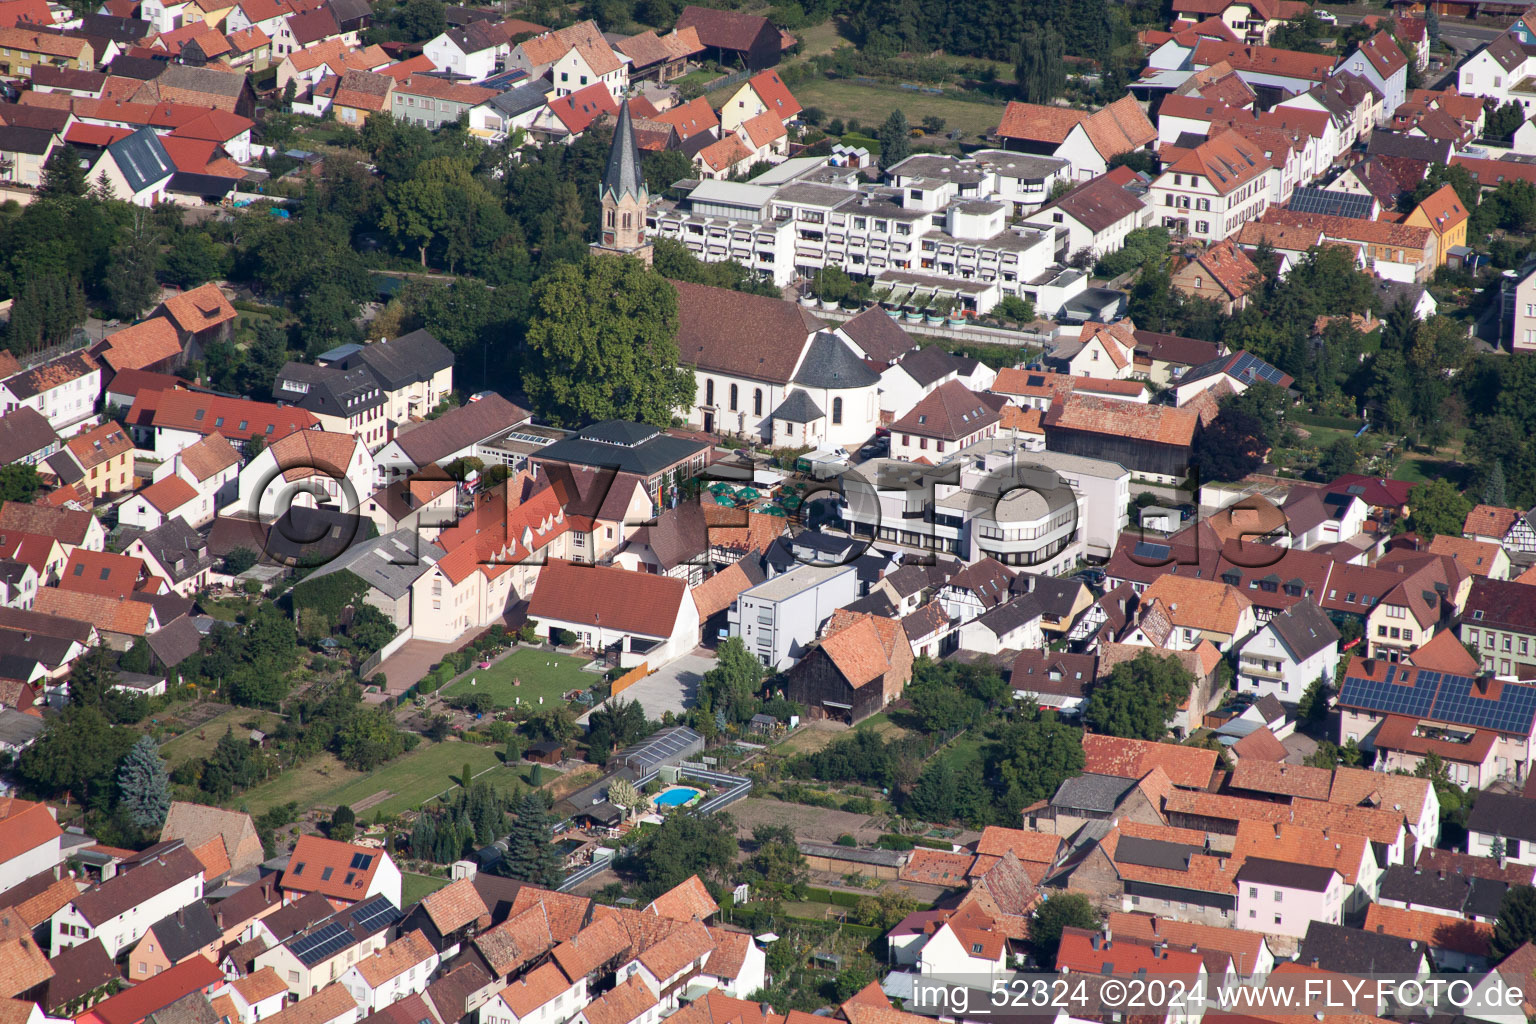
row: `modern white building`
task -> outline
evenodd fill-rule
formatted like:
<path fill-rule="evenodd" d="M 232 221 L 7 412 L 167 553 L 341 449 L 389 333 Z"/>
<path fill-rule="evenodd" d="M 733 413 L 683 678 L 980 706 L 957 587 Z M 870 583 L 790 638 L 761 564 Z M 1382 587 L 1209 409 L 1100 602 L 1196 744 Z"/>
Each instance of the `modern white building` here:
<path fill-rule="evenodd" d="M 804 564 L 742 592 L 728 612 L 729 633 L 741 637 L 748 648 L 773 670 L 781 670 L 792 664 L 817 636 L 821 628 L 835 611 L 857 600 L 859 587 L 856 569 L 850 565 L 825 566 Z"/>

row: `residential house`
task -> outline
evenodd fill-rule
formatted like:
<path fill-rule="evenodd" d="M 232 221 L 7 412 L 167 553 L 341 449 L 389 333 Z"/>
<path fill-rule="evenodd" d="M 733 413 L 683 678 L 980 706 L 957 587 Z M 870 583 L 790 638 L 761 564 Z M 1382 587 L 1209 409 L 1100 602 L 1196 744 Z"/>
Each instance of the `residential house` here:
<path fill-rule="evenodd" d="M 1305 937 L 1315 922 L 1339 925 L 1343 919 L 1345 898 L 1349 891 L 1338 870 L 1330 866 L 1307 864 L 1250 856 L 1244 860 L 1235 877 L 1237 889 L 1237 927 L 1266 934 L 1299 938 Z"/>
<path fill-rule="evenodd" d="M 486 1024 L 558 1024 L 564 1015 L 587 1002 L 585 974 L 571 982 L 555 962 L 546 962 L 503 988 L 480 1007 L 480 1019 Z M 575 943 L 580 936 L 567 941 Z"/>
<path fill-rule="evenodd" d="M 57 583 L 59 589 L 108 596 L 119 599 L 128 597 L 143 587 L 148 587 L 151 583 L 145 578 L 144 563 L 139 559 L 112 553 L 87 551 L 77 548 L 71 555 Z"/>
<path fill-rule="evenodd" d="M 529 616 L 551 631 L 565 629 L 575 633 L 582 647 L 616 656 L 621 667 L 628 668 L 643 662 L 653 670 L 691 651 L 699 642 L 699 621 L 692 597 L 682 580 L 600 566 L 584 566 L 557 561 L 544 565 L 529 600 Z"/>
<path fill-rule="evenodd" d="M 426 897 L 409 912 L 401 924 L 401 934 L 418 933 L 445 960 L 452 957 L 478 929 L 489 924 L 490 910 L 470 878 L 461 878 Z"/>
<path fill-rule="evenodd" d="M 357 1006 L 348 989 L 341 985 L 329 984 L 322 988 L 313 988 L 310 994 L 298 997 L 298 1001 L 289 1004 L 276 1014 L 266 1019 L 271 1024 L 355 1024 L 362 1019 L 363 1013 Z"/>
<path fill-rule="evenodd" d="M 1337 70 L 1357 75 L 1367 81 L 1383 95 L 1383 109 L 1390 115 L 1407 99 L 1408 59 L 1399 48 L 1390 33 L 1381 31 L 1359 43 L 1356 49 L 1339 62 Z"/>
<path fill-rule="evenodd" d="M 1536 552 L 1536 529 L 1528 519 L 1528 515 L 1517 510 L 1488 505 L 1477 505 L 1467 515 L 1463 528 L 1463 537 L 1484 542 L 1496 544 L 1509 551 L 1516 552 Z"/>
<path fill-rule="evenodd" d="M 124 548 L 124 553 L 142 559 L 150 573 L 169 582 L 172 590 L 181 597 L 189 597 L 208 586 L 216 560 L 210 555 L 206 540 L 180 517 L 169 520 L 157 527 L 133 537 Z"/>
<path fill-rule="evenodd" d="M 1142 179 L 1133 175 L 1127 178 L 1112 172 L 1081 184 L 1028 216 L 1023 223 L 1040 228 L 1050 227 L 1057 231 L 1058 253 L 1074 254 L 1085 251 L 1100 256 L 1118 251 L 1131 231 L 1150 226 L 1156 214 L 1143 197 L 1145 189 L 1135 190 L 1127 184 L 1143 185 Z"/>
<path fill-rule="evenodd" d="M 1298 962 L 1316 967 L 1324 965 L 1329 972 L 1349 975 L 1374 970 L 1406 977 L 1425 975 L 1429 972 L 1429 953 L 1420 943 L 1381 932 L 1318 921 L 1309 926 L 1300 946 Z"/>
<path fill-rule="evenodd" d="M 704 49 L 696 28 L 684 27 L 662 36 L 651 30 L 617 41 L 615 48 L 630 60 L 628 73 L 631 83 L 646 80 L 664 84 L 686 73 L 689 58 L 701 53 Z"/>
<path fill-rule="evenodd" d="M 455 122 L 462 116 L 467 116 L 470 110 L 495 95 L 493 90 L 420 74 L 414 74 L 395 82 L 390 100 L 390 109 L 397 120 L 436 129 L 442 124 Z"/>
<path fill-rule="evenodd" d="M 201 440 L 183 449 L 159 465 L 154 472 L 154 481 L 158 482 L 173 475 L 185 481 L 201 494 L 209 498 L 213 508 L 225 507 L 237 494 L 240 456 L 222 434 L 211 434 Z"/>
<path fill-rule="evenodd" d="M 95 403 L 101 392 L 101 366 L 86 351 L 74 351 L 27 369 L 12 373 L 0 381 L 0 405 L 6 415 L 24 406 L 41 413 L 52 428 L 62 436 L 75 432 L 93 414 Z"/>
<path fill-rule="evenodd" d="M 1303 599 L 1269 620 L 1241 645 L 1236 685 L 1239 692 L 1273 696 L 1287 704 L 1295 705 L 1311 684 L 1321 678 L 1330 686 L 1336 675 L 1340 634 L 1330 618 L 1311 599 Z"/>
<path fill-rule="evenodd" d="M 186 1019 L 177 1012 L 200 997 L 206 997 L 224 983 L 222 975 L 212 963 L 200 957 L 195 957 L 174 968 L 93 1004 L 79 1016 L 80 1024 L 142 1024 L 161 1012 L 173 1020 Z M 94 954 L 72 959 L 73 964 L 89 970 L 88 978 L 94 982 L 98 977 L 94 965 L 100 962 Z M 82 1002 L 100 997 L 94 988 L 81 993 Z M 182 1000 L 188 1001 L 175 1009 L 170 1008 Z M 121 984 L 110 986 L 114 991 L 121 988 Z"/>
<path fill-rule="evenodd" d="M 134 946 L 152 923 L 198 902 L 203 898 L 204 868 L 182 841 L 172 841 L 155 845 L 119 863 L 117 874 L 82 892 L 50 918 L 52 948 L 56 950 L 98 938 L 112 957 Z"/>
<path fill-rule="evenodd" d="M 996 133 L 1000 145 L 1007 149 L 1057 157 L 1069 161 L 1071 178 L 1088 181 L 1107 173 L 1111 159 L 1142 149 L 1150 149 L 1157 139 L 1157 130 L 1133 97 L 1126 96 L 1093 113 L 1050 106 L 1011 102 L 1005 110 Z"/>
<path fill-rule="evenodd" d="M 164 315 L 172 321 L 182 342 L 185 359 L 202 359 L 203 347 L 215 340 L 230 340 L 237 315 L 231 303 L 215 282 L 209 282 L 166 299 L 155 311 L 156 315 Z"/>
<path fill-rule="evenodd" d="M 61 141 L 57 135 L 44 129 L 7 125 L 0 127 L 0 181 L 32 188 L 42 186 L 44 168 L 51 154 Z"/>
<path fill-rule="evenodd" d="M 152 530 L 178 517 L 194 528 L 212 522 L 216 511 L 211 495 L 200 494 L 197 489 L 180 476 L 167 476 L 134 494 L 120 506 L 119 519 L 120 524 L 145 530 Z"/>
<path fill-rule="evenodd" d="M 87 71 L 96 70 L 96 55 L 90 41 L 84 38 L 24 27 L 0 27 L 0 74 L 23 79 L 29 77 L 32 69 L 37 66 L 66 68 Z"/>
<path fill-rule="evenodd" d="M 1261 934 L 1236 928 L 1220 928 L 1162 918 L 1143 913 L 1127 912 L 1111 912 L 1106 919 L 1106 928 L 1112 934 L 1149 941 L 1164 941 L 1172 948 L 1181 949 L 1214 951 L 1225 954 L 1230 960 L 1234 974 L 1240 979 L 1249 980 L 1266 975 L 1275 964 L 1275 955 Z"/>
<path fill-rule="evenodd" d="M 349 967 L 336 983 L 348 990 L 362 1012 L 371 1013 L 385 1008 L 409 996 L 422 993 L 440 962 L 439 953 L 420 930 L 413 930 Z"/>
<path fill-rule="evenodd" d="M 316 429 L 295 431 L 269 445 L 245 465 L 238 477 L 237 510 L 270 521 L 295 506 L 334 507 L 344 514 L 356 511 L 375 486 L 376 471 L 374 461 L 363 441 L 349 434 Z"/>
<path fill-rule="evenodd" d="M 445 465 L 456 459 L 475 454 L 478 446 L 506 432 L 508 428 L 527 423 L 530 417 L 529 413 L 495 393 L 450 410 L 434 419 L 398 432 L 374 457 L 377 468 L 373 484 L 361 493 L 371 493 L 375 488 L 415 474 L 428 467 Z"/>
<path fill-rule="evenodd" d="M 1407 940 L 1428 950 L 1434 969 L 1442 971 L 1482 971 L 1488 968 L 1493 959 L 1490 947 L 1493 925 L 1487 922 L 1450 920 L 1437 913 L 1372 904 L 1367 910 L 1364 930 Z"/>
<path fill-rule="evenodd" d="M 1532 816 L 1533 802 L 1522 795 L 1489 792 L 1486 806 L 1474 806 L 1467 823 L 1469 852 L 1482 857 L 1491 857 L 1498 861 L 1524 865 L 1536 865 L 1536 817 Z"/>
<path fill-rule="evenodd" d="M 14 464 L 37 466 L 58 452 L 61 446 L 59 437 L 43 415 L 31 406 L 23 406 L 0 417 L 0 457 L 7 465 Z"/>
<path fill-rule="evenodd" d="M 941 461 L 946 451 L 958 451 L 996 435 L 1001 402 L 993 396 L 976 394 L 958 381 L 950 380 L 936 388 L 891 425 L 891 457 L 904 461 L 930 460 Z"/>
<path fill-rule="evenodd" d="M 1172 286 L 1185 295 L 1214 301 L 1228 316 L 1247 307 L 1250 292 L 1261 283 L 1262 275 L 1246 254 L 1230 237 L 1185 258 L 1175 260 L 1170 279 Z"/>
<path fill-rule="evenodd" d="M 1367 268 L 1376 276 L 1392 280 L 1419 283 L 1425 282 L 1438 264 L 1437 238 L 1430 228 L 1410 225 L 1320 214 L 1300 213 L 1294 210 L 1272 207 L 1262 214 L 1266 223 L 1319 228 L 1327 241 L 1358 245 L 1364 249 Z"/>
<path fill-rule="evenodd" d="M 1536 637 L 1536 601 L 1531 601 L 1528 585 L 1508 581 L 1478 577 L 1473 580 L 1463 612 L 1459 633 L 1462 641 L 1478 649 L 1483 669 L 1505 678 L 1529 678 L 1531 674 L 1527 667 L 1536 665 L 1536 654 L 1532 653 L 1531 646 Z"/>
<path fill-rule="evenodd" d="M 261 843 L 250 815 L 240 811 L 234 811 L 183 801 L 172 801 L 160 835 L 161 842 L 177 839 L 183 840 L 189 848 L 196 850 L 216 837 L 221 841 L 232 873 L 241 874 L 258 866 L 263 859 Z"/>
<path fill-rule="evenodd" d="M 106 530 L 96 517 L 85 511 L 10 501 L 0 502 L 0 537 L 13 536 L 29 535 L 41 538 L 53 538 L 60 550 L 41 555 L 37 567 L 41 575 L 50 576 L 49 567 L 61 568 L 69 553 L 77 547 L 99 552 L 105 549 Z M 7 557 L 16 558 L 20 549 L 6 551 Z"/>
<path fill-rule="evenodd" d="M 223 932 L 207 902 L 198 901 L 182 908 L 149 926 L 128 954 L 128 976 L 130 981 L 141 981 L 159 974 L 193 957 L 200 957 L 212 962 L 218 955 Z"/>
<path fill-rule="evenodd" d="M 1509 578 L 1511 562 L 1503 547 L 1496 543 L 1442 534 L 1434 537 L 1426 550 L 1433 554 L 1443 555 L 1456 559 L 1457 565 L 1473 576 L 1501 580 Z"/>
<path fill-rule="evenodd" d="M 60 453 L 48 462 L 63 481 L 78 473 L 78 484 L 86 488 L 92 497 L 99 499 L 130 490 L 133 485 L 133 443 L 122 425 L 109 421 L 69 438 Z M 66 469 L 66 460 L 73 470 Z"/>
<path fill-rule="evenodd" d="M 371 372 L 386 399 L 385 415 L 392 429 L 434 411 L 453 390 L 453 353 L 425 329 L 419 329 L 393 339 L 382 338 L 359 347 L 341 349 L 339 358 L 326 359 L 329 353 L 320 356 L 320 364 L 338 366 L 345 371 L 363 367 Z"/>
<path fill-rule="evenodd" d="M 616 102 L 623 97 L 629 86 L 628 66 L 629 58 L 610 47 L 606 41 L 601 43 L 583 40 L 572 45 L 550 68 L 549 77 L 555 97 L 565 96 L 582 90 L 593 84 L 603 84 Z"/>
<path fill-rule="evenodd" d="M 395 80 L 390 76 L 367 71 L 349 70 L 340 79 L 331 98 L 331 106 L 336 120 L 343 124 L 360 127 L 374 114 L 391 110 L 392 96 Z"/>
<path fill-rule="evenodd" d="M 1180 481 L 1187 475 L 1192 444 L 1202 424 L 1195 410 L 1142 404 L 1073 393 L 1056 400 L 1042 418 L 1047 450 L 1115 461 L 1143 479 L 1168 482 Z"/>
<path fill-rule="evenodd" d="M 112 376 L 128 368 L 163 373 L 171 372 L 180 367 L 182 346 L 173 324 L 165 317 L 155 316 L 118 331 L 108 336 L 90 350 Z"/>
<path fill-rule="evenodd" d="M 272 387 L 272 400 L 303 408 L 314 415 L 323 430 L 339 434 L 350 434 L 364 443 L 371 452 L 380 448 L 387 442 L 386 399 L 372 373 L 364 366 L 349 370 L 289 361 L 278 373 Z"/>
<path fill-rule="evenodd" d="M 1083 771 L 1129 779 L 1141 779 L 1155 768 L 1161 769 L 1176 788 L 1205 790 L 1210 785 L 1217 758 L 1215 751 L 1172 744 L 1121 738 L 1089 733 L 1082 738 L 1086 759 Z"/>
<path fill-rule="evenodd" d="M 569 144 L 580 138 L 592 124 L 608 115 L 617 115 L 618 107 L 609 89 L 601 83 L 595 83 L 575 92 L 548 101 L 546 106 L 534 119 L 532 127 L 535 138 L 544 142 L 560 142 Z"/>
<path fill-rule="evenodd" d="M 1437 265 L 1444 265 L 1449 257 L 1452 247 L 1465 247 L 1470 216 L 1453 187 L 1445 184 L 1424 199 L 1404 218 L 1403 223 L 1411 226 L 1428 228 L 1435 234 Z"/>
<path fill-rule="evenodd" d="M 62 831 L 54 819 L 53 810 L 45 804 L 10 797 L 0 799 L 0 893 L 6 892 L 45 872 L 53 872 L 62 861 L 61 844 Z"/>
<path fill-rule="evenodd" d="M 388 854 L 376 848 L 364 847 L 313 836 L 300 836 L 279 883 L 289 901 L 308 893 L 319 893 L 334 905 L 344 907 L 363 902 L 374 896 L 384 895 L 398 908 L 400 901 L 401 872 Z"/>
<path fill-rule="evenodd" d="M 152 128 L 144 127 L 108 145 L 86 173 L 92 183 L 103 183 L 111 188 L 113 194 L 137 206 L 149 207 L 165 200 L 169 181 L 176 171 L 174 163 Z"/>
<path fill-rule="evenodd" d="M 1196 145 L 1164 169 L 1151 183 L 1146 200 L 1161 224 L 1177 236 L 1191 238 L 1209 244 L 1226 240 L 1245 224 L 1262 216 L 1274 200 L 1276 168 L 1258 144 L 1233 131 Z"/>

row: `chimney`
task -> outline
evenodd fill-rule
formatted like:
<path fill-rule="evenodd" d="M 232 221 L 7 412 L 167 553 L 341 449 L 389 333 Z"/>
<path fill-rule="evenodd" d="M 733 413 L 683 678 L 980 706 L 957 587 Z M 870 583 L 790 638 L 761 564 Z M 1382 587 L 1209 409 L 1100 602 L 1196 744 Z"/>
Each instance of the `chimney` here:
<path fill-rule="evenodd" d="M 178 928 L 185 925 L 184 916 L 184 908 L 179 908 L 176 915 Z"/>
<path fill-rule="evenodd" d="M 214 915 L 217 927 L 221 930 L 223 929 L 223 914 L 222 910 L 217 910 Z"/>
<path fill-rule="evenodd" d="M 1159 935 L 1159 918 L 1154 915 L 1151 919 L 1151 929 L 1154 936 Z"/>
<path fill-rule="evenodd" d="M 1313 957 L 1311 960 L 1311 966 L 1315 969 L 1320 967 L 1320 961 L 1318 957 Z"/>
<path fill-rule="evenodd" d="M 1376 930 L 1377 934 L 1384 934 L 1384 924 L 1378 924 Z"/>

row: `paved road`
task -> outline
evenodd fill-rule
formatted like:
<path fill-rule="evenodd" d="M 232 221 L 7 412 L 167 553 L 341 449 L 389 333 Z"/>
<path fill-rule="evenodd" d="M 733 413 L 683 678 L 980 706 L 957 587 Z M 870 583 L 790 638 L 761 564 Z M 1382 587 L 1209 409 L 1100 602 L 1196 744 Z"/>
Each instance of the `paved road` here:
<path fill-rule="evenodd" d="M 1472 22 L 1442 17 L 1440 34 L 1443 42 L 1455 48 L 1459 58 L 1481 47 L 1502 33 L 1514 19 L 1485 19 Z M 1375 11 L 1356 13 L 1349 13 L 1341 8 L 1335 8 L 1334 12 L 1341 24 L 1355 24 L 1369 14 L 1381 14 Z"/>

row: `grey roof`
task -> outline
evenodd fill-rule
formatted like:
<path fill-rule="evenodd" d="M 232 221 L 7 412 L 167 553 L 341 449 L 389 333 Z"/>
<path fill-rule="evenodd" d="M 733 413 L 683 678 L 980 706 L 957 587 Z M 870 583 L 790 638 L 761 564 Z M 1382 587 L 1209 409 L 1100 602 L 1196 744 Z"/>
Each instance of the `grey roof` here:
<path fill-rule="evenodd" d="M 931 346 L 918 349 L 905 355 L 898 363 L 917 383 L 925 387 L 952 373 L 958 373 L 958 367 L 954 357 L 937 346 Z"/>
<path fill-rule="evenodd" d="M 1332 644 L 1336 644 L 1341 636 L 1331 619 L 1309 598 L 1304 598 L 1270 620 L 1270 626 L 1281 639 L 1297 661 L 1303 661 Z"/>
<path fill-rule="evenodd" d="M 505 118 L 513 118 L 544 106 L 547 101 L 548 90 L 542 84 L 544 79 L 499 93 L 485 102 Z"/>
<path fill-rule="evenodd" d="M 796 389 L 790 392 L 782 402 L 772 412 L 771 419 L 787 421 L 793 423 L 809 423 L 824 418 L 825 414 L 805 390 Z"/>
<path fill-rule="evenodd" d="M 1235 877 L 1240 882 L 1251 882 L 1324 893 L 1335 870 L 1331 868 L 1255 857 L 1248 857 Z"/>
<path fill-rule="evenodd" d="M 168 670 L 173 668 L 198 651 L 202 636 L 196 625 L 187 617 L 172 622 L 147 637 L 147 643 L 156 660 Z"/>
<path fill-rule="evenodd" d="M 388 391 L 394 391 L 411 384 L 426 381 L 436 373 L 454 366 L 454 357 L 451 351 L 425 329 L 419 329 L 393 339 L 383 339 L 364 346 L 346 355 L 345 366 L 349 369 L 359 365 L 366 366 L 378 379 L 381 387 Z"/>
<path fill-rule="evenodd" d="M 42 129 L 12 126 L 0 126 L 0 152 L 19 153 L 40 156 L 46 154 L 52 145 L 55 138 L 54 133 Z"/>
<path fill-rule="evenodd" d="M 98 13 L 90 13 L 82 16 L 80 30 L 88 36 L 104 37 L 123 44 L 138 42 L 147 38 L 156 31 L 154 24 L 145 20 Z M 75 74 L 86 74 L 97 75 L 97 72 L 83 72 L 75 71 Z M 33 80 L 35 84 L 39 79 L 34 68 Z M 100 79 L 104 82 L 106 75 L 99 75 Z M 75 69 L 57 69 L 73 71 Z"/>
<path fill-rule="evenodd" d="M 397 435 L 395 442 L 403 453 L 418 467 L 424 467 L 441 461 L 518 423 L 524 422 L 530 417 L 527 412 L 499 395 L 491 395 L 449 411 L 440 417 Z"/>
<path fill-rule="evenodd" d="M 1137 780 L 1089 773 L 1065 779 L 1050 801 L 1052 806 L 1066 809 L 1111 812 L 1131 789 L 1137 787 Z M 1122 837 L 1122 846 L 1126 839 L 1132 837 Z"/>
<path fill-rule="evenodd" d="M 1122 835 L 1116 847 L 1115 862 L 1180 871 L 1187 871 L 1191 862 L 1191 858 L 1204 852 L 1202 847 L 1186 844 Z"/>
<path fill-rule="evenodd" d="M 151 927 L 169 959 L 174 963 L 180 962 L 204 947 L 217 942 L 223 934 L 206 902 L 198 901 L 157 921 Z"/>
<path fill-rule="evenodd" d="M 646 477 L 688 459 L 709 446 L 705 442 L 670 436 L 646 425 L 610 421 L 589 426 L 575 436 L 557 441 L 538 451 L 534 457 L 541 461 L 563 462 L 630 472 Z"/>
<path fill-rule="evenodd" d="M 161 84 L 184 90 L 227 97 L 239 97 L 246 87 L 246 77 L 241 74 L 233 74 L 213 68 L 170 63 L 156 80 Z"/>
<path fill-rule="evenodd" d="M 1490 792 L 1480 794 L 1469 815 L 1467 823 L 1467 831 L 1536 843 L 1536 806 L 1536 802 L 1517 795 Z"/>
<path fill-rule="evenodd" d="M 8 464 L 22 461 L 33 454 L 59 442 L 58 436 L 43 415 L 30 406 L 22 406 L 0 417 L 0 462 Z"/>
<path fill-rule="evenodd" d="M 44 730 L 44 721 L 39 717 L 23 713 L 13 708 L 0 708 L 0 743 L 10 746 L 21 747 L 30 744 Z"/>
<path fill-rule="evenodd" d="M 865 387 L 877 383 L 880 377 L 842 341 L 830 332 L 818 332 L 814 337 L 793 381 L 804 386 L 836 390 Z"/>
<path fill-rule="evenodd" d="M 173 583 L 185 580 L 212 566 L 215 559 L 208 553 L 206 540 L 177 515 L 152 530 L 137 536 L 147 550 L 173 578 Z M 130 541 L 125 534 L 125 542 Z"/>
<path fill-rule="evenodd" d="M 1372 133 L 1367 146 L 1367 154 L 1403 157 L 1441 164 L 1447 164 L 1454 149 L 1451 140 L 1437 140 L 1390 131 L 1378 131 Z"/>
<path fill-rule="evenodd" d="M 203 991 L 199 990 L 187 994 L 148 1015 L 145 1024 L 220 1024 L 219 1015 L 214 1011 L 208 998 Z"/>
<path fill-rule="evenodd" d="M 355 513 L 344 513 L 334 507 L 315 508 L 294 505 L 289 507 L 268 532 L 266 542 L 261 551 L 265 558 L 286 565 L 304 568 L 315 568 L 327 564 L 360 540 L 372 524 Z"/>
<path fill-rule="evenodd" d="M 805 855 L 889 867 L 901 867 L 907 860 L 906 854 L 892 850 L 871 850 L 820 843 L 802 841 L 798 843 L 799 851 Z"/>
<path fill-rule="evenodd" d="M 413 530 L 401 529 L 387 535 L 369 540 L 348 548 L 334 559 L 310 574 L 309 579 L 316 579 L 338 571 L 346 571 L 391 599 L 397 599 L 409 592 L 413 582 L 430 569 L 444 553 L 437 545 L 423 539 Z"/>
<path fill-rule="evenodd" d="M 1316 921 L 1312 921 L 1301 944 L 1299 961 L 1305 965 L 1316 961 L 1332 973 L 1416 975 L 1425 954 L 1415 941 L 1391 935 Z"/>
<path fill-rule="evenodd" d="M 1025 594 L 992 609 L 979 617 L 977 621 L 999 636 L 1007 633 L 1041 617 L 1042 611 L 1040 604 L 1032 594 Z"/>
<path fill-rule="evenodd" d="M 642 773 L 663 764 L 674 764 L 691 754 L 703 749 L 703 736 L 687 726 L 673 726 L 659 730 L 641 742 L 620 752 L 615 761 Z"/>
<path fill-rule="evenodd" d="M 224 197 L 234 190 L 240 179 L 215 175 L 190 172 L 178 172 L 171 177 L 167 185 L 168 190 L 176 193 L 206 197 Z"/>
<path fill-rule="evenodd" d="M 272 387 L 272 398 L 317 414 L 348 417 L 385 404 L 386 396 L 369 368 L 362 366 L 346 369 L 334 366 L 317 366 L 305 363 L 289 362 L 277 374 Z M 290 382 L 298 387 L 285 387 Z"/>
<path fill-rule="evenodd" d="M 883 308 L 872 306 L 841 325 L 842 332 L 854 342 L 870 359 L 883 363 L 893 362 L 916 347 L 916 343 L 891 317 Z"/>
<path fill-rule="evenodd" d="M 1405 865 L 1389 865 L 1382 877 L 1378 900 L 1393 900 L 1417 907 L 1437 908 L 1456 915 L 1475 914 L 1482 916 L 1496 916 L 1508 883 L 1495 879 L 1483 879 L 1453 871 L 1426 869 Z"/>
<path fill-rule="evenodd" d="M 175 166 L 153 129 L 146 126 L 107 147 L 107 151 L 116 163 L 132 191 L 136 193 L 167 179 L 175 172 Z M 221 77 L 235 77 L 221 74 Z"/>
<path fill-rule="evenodd" d="M 627 99 L 621 106 L 600 191 L 600 197 L 611 195 L 620 200 L 627 195 L 636 197 L 643 202 L 647 192 L 640 170 L 640 160 L 629 103 Z"/>

